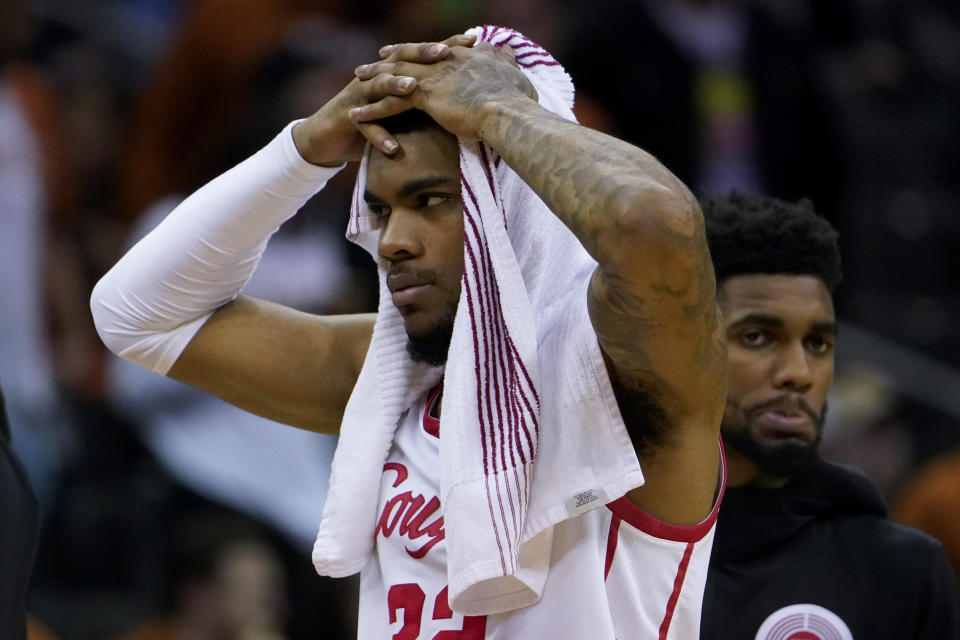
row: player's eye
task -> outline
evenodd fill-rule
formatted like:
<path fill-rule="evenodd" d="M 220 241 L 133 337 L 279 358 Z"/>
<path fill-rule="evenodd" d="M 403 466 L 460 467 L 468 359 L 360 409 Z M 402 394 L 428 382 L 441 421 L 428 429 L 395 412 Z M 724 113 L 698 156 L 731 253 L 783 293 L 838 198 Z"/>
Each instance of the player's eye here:
<path fill-rule="evenodd" d="M 809 335 L 805 340 L 805 343 L 807 348 L 810 352 L 819 355 L 827 354 L 833 347 L 832 341 L 821 335 L 817 334 Z"/>
<path fill-rule="evenodd" d="M 417 196 L 417 203 L 420 208 L 428 208 L 441 205 L 455 199 L 454 197 L 448 194 L 424 193 Z"/>
<path fill-rule="evenodd" d="M 769 343 L 769 337 L 765 331 L 758 329 L 749 329 L 739 334 L 739 342 L 744 346 L 751 348 L 758 348 L 764 346 Z"/>

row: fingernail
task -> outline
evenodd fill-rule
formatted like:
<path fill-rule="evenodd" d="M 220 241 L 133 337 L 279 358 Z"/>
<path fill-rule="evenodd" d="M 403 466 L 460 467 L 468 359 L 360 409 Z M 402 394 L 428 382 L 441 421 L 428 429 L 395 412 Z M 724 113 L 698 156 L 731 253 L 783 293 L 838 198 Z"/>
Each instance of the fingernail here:
<path fill-rule="evenodd" d="M 356 67 L 355 71 L 355 75 L 358 75 L 362 73 L 366 72 L 370 65 L 364 64 L 357 67 Z"/>
<path fill-rule="evenodd" d="M 397 85 L 400 90 L 406 91 L 412 88 L 415 82 L 415 79 L 410 77 L 405 77 L 397 81 Z"/>
<path fill-rule="evenodd" d="M 356 118 L 360 116 L 363 112 L 363 107 L 355 107 L 349 110 L 348 115 L 352 118 Z"/>
<path fill-rule="evenodd" d="M 443 53 L 448 49 L 447 45 L 440 43 L 430 46 L 430 53 L 433 55 L 439 55 Z"/>
<path fill-rule="evenodd" d="M 398 148 L 398 144 L 395 141 L 387 139 L 382 144 L 385 150 L 389 152 L 393 152 Z"/>
<path fill-rule="evenodd" d="M 381 57 L 389 55 L 390 52 L 394 49 L 395 45 L 385 45 L 379 49 L 379 54 Z"/>

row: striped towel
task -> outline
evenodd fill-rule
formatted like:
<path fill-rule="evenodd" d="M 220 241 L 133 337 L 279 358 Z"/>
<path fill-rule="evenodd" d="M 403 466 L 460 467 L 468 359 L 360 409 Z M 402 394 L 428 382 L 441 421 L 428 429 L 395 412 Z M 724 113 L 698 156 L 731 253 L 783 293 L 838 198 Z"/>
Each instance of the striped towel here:
<path fill-rule="evenodd" d="M 380 476 L 400 414 L 443 377 L 441 456 L 441 499 L 444 511 L 451 607 L 467 615 L 491 614 L 530 605 L 539 599 L 549 566 L 553 524 L 618 498 L 644 480 L 618 410 L 586 308 L 586 289 L 595 264 L 572 234 L 523 181 L 483 142 L 460 140 L 460 150 L 465 239 L 462 291 L 445 371 L 410 361 L 402 318 L 393 305 L 381 262 L 380 306 L 370 350 L 346 413 L 313 559 L 319 573 L 340 577 L 360 570 L 372 550 Z M 498 47 L 507 47 L 538 92 L 541 106 L 572 121 L 573 86 L 568 75 L 549 53 L 514 30 L 487 26 L 467 31 Z M 377 233 L 363 199 L 366 159 L 360 166 L 347 237 L 365 247 L 376 259 Z M 370 424 L 380 425 L 374 437 Z"/>

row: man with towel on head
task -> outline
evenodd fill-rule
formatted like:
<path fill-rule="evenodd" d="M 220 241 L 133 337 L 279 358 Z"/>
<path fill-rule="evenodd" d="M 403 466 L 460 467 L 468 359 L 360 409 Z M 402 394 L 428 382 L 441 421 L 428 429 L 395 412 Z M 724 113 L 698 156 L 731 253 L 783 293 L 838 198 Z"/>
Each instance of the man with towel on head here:
<path fill-rule="evenodd" d="M 725 472 L 718 434 L 725 396 L 726 352 L 701 212 L 687 188 L 653 157 L 634 146 L 575 124 L 570 79 L 549 53 L 512 30 L 484 26 L 439 43 L 386 46 L 377 62 L 357 67 L 356 78 L 310 118 L 293 123 L 257 154 L 197 191 L 122 259 L 97 285 L 90 302 L 99 333 L 115 353 L 275 420 L 340 436 L 313 560 L 320 574 L 343 577 L 361 570 L 359 638 L 652 638 L 697 638 L 706 571 Z M 378 265 L 382 295 L 377 315 L 318 317 L 240 295 L 269 236 L 347 162 L 361 161 L 347 235 L 370 252 Z"/>

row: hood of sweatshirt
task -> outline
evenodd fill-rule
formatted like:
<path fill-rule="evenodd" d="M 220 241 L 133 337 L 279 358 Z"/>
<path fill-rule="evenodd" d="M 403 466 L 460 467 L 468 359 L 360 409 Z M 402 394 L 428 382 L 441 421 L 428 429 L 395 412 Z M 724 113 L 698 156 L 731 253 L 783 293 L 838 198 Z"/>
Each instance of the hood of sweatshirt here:
<path fill-rule="evenodd" d="M 882 495 L 875 485 L 861 472 L 850 467 L 827 462 L 818 458 L 791 478 L 786 485 L 778 489 L 762 489 L 750 487 L 727 487 L 719 514 L 713 551 L 714 561 L 735 561 L 753 558 L 780 547 L 800 530 L 820 520 L 863 515 L 886 516 L 886 506 Z"/>

